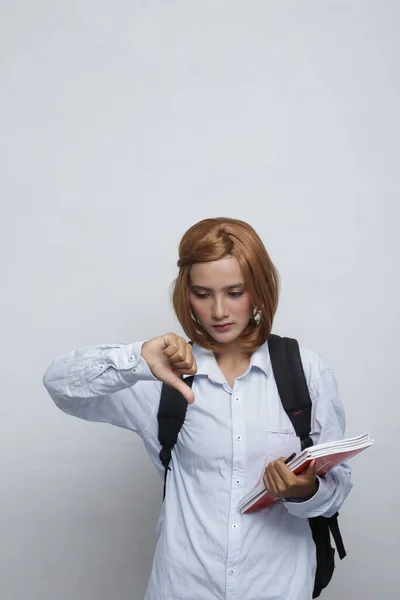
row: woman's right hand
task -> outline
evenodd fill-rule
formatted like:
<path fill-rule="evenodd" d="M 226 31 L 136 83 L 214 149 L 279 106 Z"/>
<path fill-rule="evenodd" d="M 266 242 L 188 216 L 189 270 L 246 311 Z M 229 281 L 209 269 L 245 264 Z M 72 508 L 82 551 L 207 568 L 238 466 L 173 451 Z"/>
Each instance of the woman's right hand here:
<path fill-rule="evenodd" d="M 141 354 L 153 375 L 161 381 L 177 389 L 191 405 L 194 401 L 194 395 L 192 390 L 179 376 L 185 374 L 194 375 L 197 371 L 197 365 L 192 350 L 192 346 L 181 337 L 173 333 L 169 333 L 162 336 L 150 339 L 143 344 Z"/>

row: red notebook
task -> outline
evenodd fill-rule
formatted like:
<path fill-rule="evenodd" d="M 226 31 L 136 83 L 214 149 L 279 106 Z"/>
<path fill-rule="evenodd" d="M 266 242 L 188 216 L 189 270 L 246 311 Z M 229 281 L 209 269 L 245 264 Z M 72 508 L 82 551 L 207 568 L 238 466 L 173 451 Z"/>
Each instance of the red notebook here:
<path fill-rule="evenodd" d="M 374 441 L 370 436 L 369 430 L 358 436 L 337 441 L 312 446 L 304 450 L 289 461 L 287 465 L 290 470 L 297 474 L 306 469 L 312 460 L 316 460 L 317 475 L 321 476 L 334 467 L 343 462 L 347 461 L 354 456 L 372 445 Z M 268 494 L 261 477 L 256 486 L 239 502 L 238 506 L 242 514 L 252 512 L 269 506 L 280 500 Z"/>

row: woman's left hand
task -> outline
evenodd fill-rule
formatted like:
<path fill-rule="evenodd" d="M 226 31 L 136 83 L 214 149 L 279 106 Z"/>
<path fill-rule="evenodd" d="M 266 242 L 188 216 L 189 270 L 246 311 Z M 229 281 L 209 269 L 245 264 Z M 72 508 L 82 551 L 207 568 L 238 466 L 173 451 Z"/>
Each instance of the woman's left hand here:
<path fill-rule="evenodd" d="M 318 489 L 318 481 L 316 477 L 316 470 L 315 461 L 312 461 L 306 470 L 297 475 L 290 470 L 285 463 L 285 458 L 283 457 L 269 463 L 264 472 L 263 481 L 266 488 L 271 495 L 277 498 L 282 498 L 305 499 L 312 497 Z"/>

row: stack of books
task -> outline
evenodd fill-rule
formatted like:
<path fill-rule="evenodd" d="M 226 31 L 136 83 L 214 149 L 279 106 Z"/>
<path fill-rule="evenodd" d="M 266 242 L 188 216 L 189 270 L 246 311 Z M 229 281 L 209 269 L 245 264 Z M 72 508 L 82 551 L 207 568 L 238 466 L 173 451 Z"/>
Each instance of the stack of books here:
<path fill-rule="evenodd" d="M 341 463 L 347 461 L 354 456 L 372 445 L 374 441 L 371 437 L 369 431 L 355 437 L 340 440 L 335 442 L 325 443 L 309 447 L 293 457 L 287 463 L 287 467 L 297 475 L 307 468 L 312 460 L 316 460 L 317 475 L 322 476 L 331 469 Z M 259 482 L 247 495 L 243 497 L 238 506 L 242 514 L 254 511 L 271 505 L 280 499 L 270 495 L 265 487 L 262 477 Z"/>

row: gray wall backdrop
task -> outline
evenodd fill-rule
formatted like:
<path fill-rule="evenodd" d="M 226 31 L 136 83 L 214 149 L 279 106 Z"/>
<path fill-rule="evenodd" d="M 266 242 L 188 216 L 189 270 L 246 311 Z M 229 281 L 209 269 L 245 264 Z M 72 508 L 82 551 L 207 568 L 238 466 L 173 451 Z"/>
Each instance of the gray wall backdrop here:
<path fill-rule="evenodd" d="M 355 487 L 340 515 L 348 553 L 324 599 L 398 599 L 399 523 L 397 505 L 400 493 L 395 457 L 399 419 L 399 200 L 399 52 L 400 4 L 394 0 L 217 1 L 169 0 L 2 0 L 0 4 L 1 232 L 1 342 L 0 499 L 0 600 L 142 600 L 150 571 L 162 485 L 135 434 L 106 425 L 86 423 L 66 416 L 53 407 L 40 378 L 52 358 L 73 348 L 101 343 L 139 340 L 179 329 L 169 303 L 168 288 L 176 273 L 177 244 L 185 229 L 201 218 L 223 215 L 246 219 L 259 231 L 282 275 L 282 297 L 274 331 L 298 337 L 303 345 L 318 351 L 335 370 L 347 410 L 349 436 L 370 428 L 377 442 L 374 448 L 353 460 Z"/>

